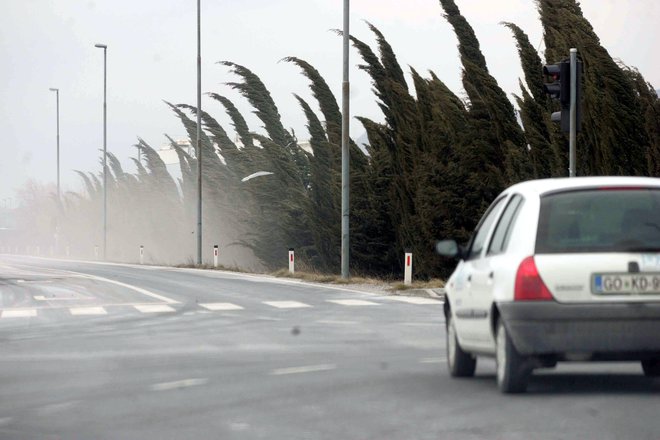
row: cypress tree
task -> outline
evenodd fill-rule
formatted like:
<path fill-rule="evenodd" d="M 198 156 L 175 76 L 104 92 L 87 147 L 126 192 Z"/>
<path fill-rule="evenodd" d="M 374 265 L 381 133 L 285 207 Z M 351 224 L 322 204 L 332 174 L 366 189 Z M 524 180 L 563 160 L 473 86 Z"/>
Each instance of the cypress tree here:
<path fill-rule="evenodd" d="M 577 166 L 579 175 L 638 175 L 646 173 L 648 166 L 646 150 L 648 139 L 645 131 L 640 129 L 644 124 L 644 115 L 632 81 L 610 56 L 607 50 L 603 47 L 589 22 L 584 18 L 579 4 L 573 0 L 536 0 L 543 25 L 546 50 L 545 54 L 547 62 L 556 62 L 568 57 L 570 48 L 575 47 L 583 63 L 583 97 L 582 130 L 577 139 Z"/>

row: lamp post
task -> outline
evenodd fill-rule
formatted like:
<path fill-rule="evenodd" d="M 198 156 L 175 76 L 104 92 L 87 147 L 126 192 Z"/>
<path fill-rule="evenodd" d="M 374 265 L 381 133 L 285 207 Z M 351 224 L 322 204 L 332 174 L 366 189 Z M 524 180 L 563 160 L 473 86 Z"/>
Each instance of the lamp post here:
<path fill-rule="evenodd" d="M 57 198 L 59 204 L 60 202 L 60 146 L 59 123 L 59 88 L 49 88 L 50 91 L 56 92 L 56 155 L 57 177 Z"/>
<path fill-rule="evenodd" d="M 104 58 L 103 93 L 103 259 L 106 260 L 107 236 L 107 106 L 106 102 L 107 80 L 107 45 L 103 44 L 95 44 L 95 47 L 103 49 Z"/>

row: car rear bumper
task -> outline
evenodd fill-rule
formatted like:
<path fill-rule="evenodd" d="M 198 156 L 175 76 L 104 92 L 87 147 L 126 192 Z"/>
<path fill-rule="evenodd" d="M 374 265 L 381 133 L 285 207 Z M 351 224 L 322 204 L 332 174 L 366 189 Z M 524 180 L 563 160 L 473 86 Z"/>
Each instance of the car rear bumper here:
<path fill-rule="evenodd" d="M 583 353 L 604 356 L 629 353 L 660 353 L 660 303 L 592 304 L 563 304 L 556 302 L 530 302 L 506 302 L 498 304 L 500 315 L 516 349 L 523 355 L 579 354 Z"/>

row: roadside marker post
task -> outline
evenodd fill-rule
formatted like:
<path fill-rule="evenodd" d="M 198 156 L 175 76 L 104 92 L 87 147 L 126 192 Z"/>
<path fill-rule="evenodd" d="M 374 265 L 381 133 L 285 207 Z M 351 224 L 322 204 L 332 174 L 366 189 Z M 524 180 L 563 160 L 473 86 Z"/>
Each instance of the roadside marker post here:
<path fill-rule="evenodd" d="M 288 251 L 289 257 L 289 273 L 293 274 L 295 270 L 295 263 L 294 248 L 289 248 L 289 253 Z"/>
<path fill-rule="evenodd" d="M 139 250 L 139 260 L 140 264 L 144 264 L 144 246 L 142 245 L 140 245 Z"/>
<path fill-rule="evenodd" d="M 218 245 L 214 245 L 213 250 L 214 263 L 214 267 L 216 267 L 217 268 L 219 264 L 218 260 L 219 258 L 219 247 Z"/>
<path fill-rule="evenodd" d="M 408 285 L 412 284 L 412 252 L 408 251 L 405 254 L 404 265 L 405 263 L 404 276 L 404 285 Z"/>
<path fill-rule="evenodd" d="M 94 255 L 96 260 L 98 260 L 99 256 L 99 247 L 100 246 L 96 245 L 94 247 Z"/>

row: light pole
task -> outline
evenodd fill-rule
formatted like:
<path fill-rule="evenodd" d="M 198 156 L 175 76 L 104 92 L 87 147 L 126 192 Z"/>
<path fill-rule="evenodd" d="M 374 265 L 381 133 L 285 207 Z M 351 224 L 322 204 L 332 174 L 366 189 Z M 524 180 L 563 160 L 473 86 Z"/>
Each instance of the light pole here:
<path fill-rule="evenodd" d="M 56 147 L 57 157 L 56 161 L 57 167 L 57 198 L 59 204 L 60 202 L 60 156 L 60 146 L 59 123 L 59 88 L 49 88 L 50 91 L 56 92 Z"/>
<path fill-rule="evenodd" d="M 106 102 L 107 80 L 107 45 L 103 44 L 95 44 L 95 47 L 103 49 L 104 59 L 103 94 L 103 259 L 106 260 L 107 236 L 107 106 Z"/>
<path fill-rule="evenodd" d="M 197 0 L 197 124 L 196 133 L 197 173 L 197 264 L 202 265 L 202 160 L 201 137 L 201 25 L 200 0 Z"/>

